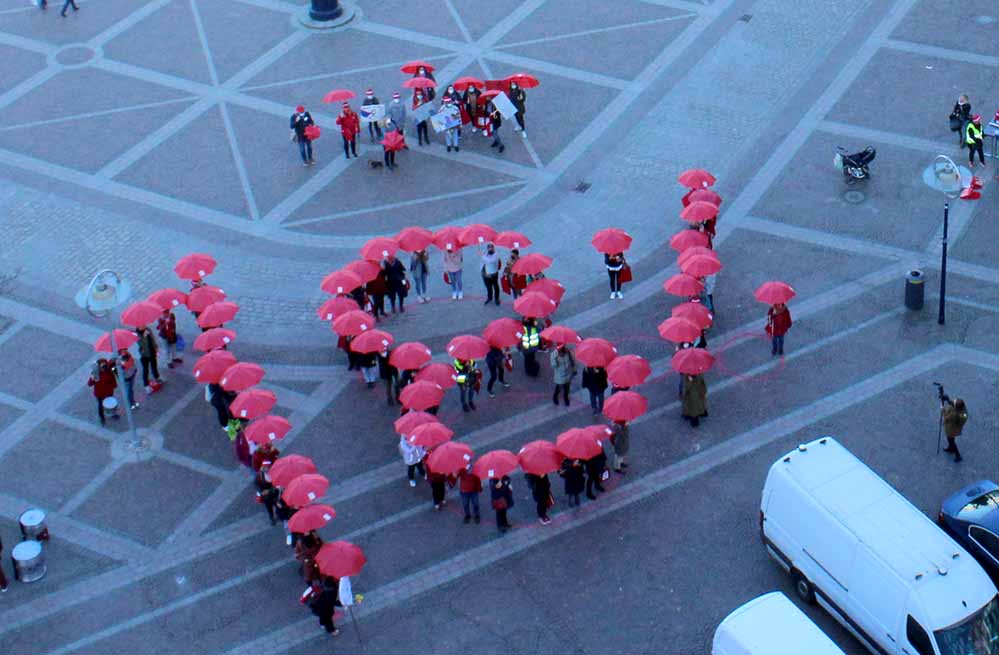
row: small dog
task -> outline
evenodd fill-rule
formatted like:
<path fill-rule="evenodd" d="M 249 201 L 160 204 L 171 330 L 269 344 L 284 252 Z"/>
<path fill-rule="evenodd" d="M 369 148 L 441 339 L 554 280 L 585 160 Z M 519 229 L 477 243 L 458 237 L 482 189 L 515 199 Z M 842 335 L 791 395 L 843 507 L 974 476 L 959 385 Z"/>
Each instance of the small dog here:
<path fill-rule="evenodd" d="M 378 169 L 383 167 L 384 163 L 381 161 L 373 160 L 369 160 L 368 163 L 371 169 Z"/>

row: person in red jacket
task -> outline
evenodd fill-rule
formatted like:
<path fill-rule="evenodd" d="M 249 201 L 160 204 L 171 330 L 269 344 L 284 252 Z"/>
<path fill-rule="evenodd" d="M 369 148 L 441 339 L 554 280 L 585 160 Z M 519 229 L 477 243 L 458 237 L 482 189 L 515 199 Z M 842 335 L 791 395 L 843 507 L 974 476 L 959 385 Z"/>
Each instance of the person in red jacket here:
<path fill-rule="evenodd" d="M 157 332 L 165 344 L 168 357 L 168 368 L 174 368 L 178 363 L 182 363 L 183 359 L 177 356 L 177 347 L 178 339 L 175 315 L 169 310 L 164 310 L 157 323 Z"/>
<path fill-rule="evenodd" d="M 114 370 L 107 359 L 101 359 L 97 360 L 97 364 L 92 372 L 87 384 L 93 388 L 93 394 L 97 401 L 98 409 L 98 415 L 102 426 L 106 425 L 105 411 L 103 401 L 108 398 L 114 395 L 117 384 Z"/>
<path fill-rule="evenodd" d="M 781 302 L 770 307 L 767 316 L 766 332 L 772 339 L 772 355 L 784 355 L 784 336 L 792 325 L 792 321 L 790 313 L 786 305 Z"/>
<path fill-rule="evenodd" d="M 471 472 L 471 463 L 466 468 L 459 473 L 459 487 L 462 504 L 464 511 L 464 523 L 467 524 L 472 520 L 474 510 L 474 520 L 476 524 L 480 523 L 480 510 L 479 497 L 483 490 L 482 484 L 480 478 Z"/>
<path fill-rule="evenodd" d="M 252 456 L 251 462 L 252 468 L 255 472 L 259 472 L 266 461 L 272 463 L 280 456 L 280 451 L 272 443 L 268 442 L 258 447 Z"/>
<path fill-rule="evenodd" d="M 346 158 L 350 159 L 351 153 L 356 157 L 358 157 L 356 149 L 356 139 L 357 135 L 360 131 L 360 123 L 358 115 L 352 110 L 349 104 L 345 102 L 341 112 L 336 120 L 336 124 L 340 127 L 343 139 L 343 145 Z"/>

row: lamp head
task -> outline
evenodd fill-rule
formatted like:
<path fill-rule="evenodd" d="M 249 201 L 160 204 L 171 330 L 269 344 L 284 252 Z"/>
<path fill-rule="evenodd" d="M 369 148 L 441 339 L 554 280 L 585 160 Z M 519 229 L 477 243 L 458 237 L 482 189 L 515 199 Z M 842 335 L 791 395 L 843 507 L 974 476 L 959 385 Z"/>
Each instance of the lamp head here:
<path fill-rule="evenodd" d="M 130 285 L 113 271 L 105 269 L 97 273 L 91 282 L 78 293 L 75 299 L 77 304 L 96 317 L 101 317 L 106 315 L 129 299 L 131 292 Z"/>

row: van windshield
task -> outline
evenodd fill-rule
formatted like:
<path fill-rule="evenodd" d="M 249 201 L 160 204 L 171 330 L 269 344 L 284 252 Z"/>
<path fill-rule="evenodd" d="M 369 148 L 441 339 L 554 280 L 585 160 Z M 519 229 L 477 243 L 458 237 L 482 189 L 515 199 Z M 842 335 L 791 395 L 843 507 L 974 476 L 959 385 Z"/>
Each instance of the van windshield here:
<path fill-rule="evenodd" d="M 992 599 L 985 607 L 963 622 L 934 632 L 941 655 L 999 655 L 999 596 Z"/>

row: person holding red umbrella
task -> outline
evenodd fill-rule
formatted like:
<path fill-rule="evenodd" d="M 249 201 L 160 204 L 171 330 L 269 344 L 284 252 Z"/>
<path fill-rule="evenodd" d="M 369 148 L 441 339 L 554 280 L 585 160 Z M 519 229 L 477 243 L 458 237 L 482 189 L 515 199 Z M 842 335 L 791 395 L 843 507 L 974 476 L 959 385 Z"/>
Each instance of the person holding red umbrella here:
<path fill-rule="evenodd" d="M 548 515 L 548 511 L 554 504 L 554 500 L 551 493 L 551 484 L 547 474 L 539 474 L 525 473 L 525 479 L 532 493 L 532 497 L 536 504 L 536 511 L 539 521 L 543 525 L 547 525 L 552 522 Z"/>
<path fill-rule="evenodd" d="M 490 350 L 486 355 L 485 359 L 490 375 L 487 387 L 487 392 L 490 398 L 495 398 L 493 391 L 494 385 L 497 380 L 502 384 L 504 388 L 510 388 L 511 386 L 505 379 L 505 372 L 506 364 L 510 356 L 504 350 L 491 345 Z"/>
<path fill-rule="evenodd" d="M 481 375 L 481 371 L 477 368 L 475 360 L 467 360 L 455 359 L 453 365 L 455 372 L 455 380 L 459 389 L 461 404 L 464 412 L 477 409 L 474 403 L 474 397 L 479 386 Z"/>
<path fill-rule="evenodd" d="M 346 159 L 349 159 L 352 152 L 354 157 L 358 157 L 356 149 L 356 138 L 360 130 L 360 123 L 358 115 L 352 110 L 348 102 L 344 102 L 342 106 L 342 110 L 335 123 L 340 127 L 343 140 L 343 145 Z"/>
<path fill-rule="evenodd" d="M 512 268 L 520 256 L 519 249 L 515 248 L 511 250 L 510 256 L 504 268 L 502 276 L 504 283 L 504 291 L 511 294 L 514 299 L 518 298 L 526 287 L 527 283 L 526 276 L 520 275 L 513 272 Z"/>
<path fill-rule="evenodd" d="M 766 333 L 772 338 L 772 355 L 784 355 L 784 339 L 787 332 L 792 325 L 792 320 L 788 307 L 783 303 L 776 303 L 769 308 L 767 314 Z"/>
<path fill-rule="evenodd" d="M 304 106 L 300 105 L 296 108 L 290 119 L 290 139 L 298 143 L 302 160 L 304 166 L 309 166 L 315 163 L 313 157 L 313 151 L 311 141 L 306 137 L 305 130 L 306 128 L 315 124 L 311 114 L 305 110 Z"/>
<path fill-rule="evenodd" d="M 514 499 L 512 491 L 511 479 L 505 475 L 498 479 L 491 478 L 489 482 L 491 495 L 492 506 L 495 512 L 497 527 L 502 534 L 513 527 L 508 520 L 508 512 L 514 505 Z"/>
<path fill-rule="evenodd" d="M 168 309 L 164 309 L 162 316 L 158 319 L 157 326 L 157 332 L 165 344 L 168 357 L 168 367 L 173 368 L 179 363 L 183 363 L 183 359 L 177 356 L 177 346 L 179 338 L 177 332 L 175 315 Z"/>
<path fill-rule="evenodd" d="M 157 363 L 158 347 L 152 332 L 148 326 L 136 327 L 142 372 L 143 384 L 147 394 L 153 391 L 149 374 L 152 373 L 152 382 L 158 388 L 163 382 L 160 376 Z"/>
<path fill-rule="evenodd" d="M 570 405 L 569 394 L 572 381 L 577 372 L 575 359 L 564 343 L 559 345 L 550 353 L 550 361 L 553 374 L 553 380 L 555 387 L 552 399 L 554 405 L 558 406 L 558 398 L 561 391 L 566 408 Z"/>
<path fill-rule="evenodd" d="M 474 512 L 474 523 L 480 524 L 480 508 L 479 497 L 483 490 L 481 479 L 472 473 L 472 464 L 470 463 L 458 474 L 458 481 L 464 516 L 463 523 L 468 524 L 472 520 Z"/>
<path fill-rule="evenodd" d="M 698 427 L 700 419 L 708 416 L 707 386 L 702 374 L 692 375 L 684 374 L 681 394 L 682 406 L 682 417 L 689 422 L 692 427 Z"/>
<path fill-rule="evenodd" d="M 525 318 L 523 322 L 523 333 L 520 346 L 524 357 L 524 368 L 525 372 L 528 376 L 536 378 L 540 372 L 540 366 L 537 361 L 536 354 L 540 347 L 540 332 L 536 318 Z"/>
<path fill-rule="evenodd" d="M 385 382 L 387 397 L 387 404 L 391 406 L 399 402 L 399 393 L 401 389 L 399 382 L 399 370 L 389 362 L 390 353 L 390 348 L 386 348 L 377 355 L 379 377 Z"/>
<path fill-rule="evenodd" d="M 619 252 L 612 254 L 605 254 L 605 266 L 608 273 L 611 291 L 610 296 L 611 299 L 623 299 L 623 294 L 621 290 L 621 272 L 627 264 L 623 252 Z"/>
<path fill-rule="evenodd" d="M 324 543 L 320 535 L 315 530 L 311 530 L 296 541 L 294 549 L 295 553 L 295 559 L 300 562 L 301 566 L 300 571 L 306 584 L 311 584 L 321 576 L 315 558 Z"/>
<path fill-rule="evenodd" d="M 571 460 L 567 458 L 563 462 L 558 474 L 564 479 L 564 490 L 566 495 L 569 499 L 569 505 L 578 507 L 581 502 L 580 498 L 585 486 L 585 476 L 582 462 L 578 459 Z"/>
<path fill-rule="evenodd" d="M 593 492 L 594 488 L 600 493 L 607 491 L 601 484 L 606 474 L 607 457 L 602 447 L 599 453 L 585 461 L 584 466 L 586 473 L 586 477 L 585 490 L 587 498 L 591 500 L 596 500 L 596 496 Z"/>
<path fill-rule="evenodd" d="M 441 472 L 434 471 L 430 465 L 429 459 L 424 464 L 426 468 L 427 478 L 431 486 L 434 509 L 440 511 L 443 506 L 447 504 L 446 495 L 446 488 L 449 482 L 447 475 Z M 451 486 L 454 486 L 452 481 Z"/>
<path fill-rule="evenodd" d="M 413 76 L 415 78 L 424 78 L 436 82 L 436 78 L 433 74 L 432 68 L 430 69 L 423 66 L 419 66 Z M 427 97 L 428 101 L 433 101 L 436 96 L 436 92 L 433 86 L 429 86 L 424 89 L 424 91 Z"/>
<path fill-rule="evenodd" d="M 461 97 L 461 101 L 468 116 L 472 127 L 473 134 L 478 131 L 477 124 L 477 120 L 479 113 L 478 101 L 482 92 L 473 84 L 469 84 Z"/>
<path fill-rule="evenodd" d="M 427 122 L 426 120 L 420 120 L 416 125 L 419 145 L 430 145 Z M 412 102 L 412 110 L 416 110 L 429 101 L 424 94 L 424 90 L 415 89 Z M 433 92 L 432 88 L 428 91 Z"/>
<path fill-rule="evenodd" d="M 269 470 L 274 460 L 263 460 L 260 467 L 255 477 L 254 482 L 257 489 L 256 495 L 257 501 L 265 506 L 271 525 L 276 525 L 275 513 L 280 494 L 279 490 L 275 488 L 269 476 Z"/>
<path fill-rule="evenodd" d="M 413 252 L 411 257 L 409 269 L 412 275 L 417 296 L 420 303 L 425 303 L 431 300 L 427 292 L 427 281 L 429 274 L 429 255 L 426 249 L 418 250 Z"/>
<path fill-rule="evenodd" d="M 589 392 L 591 408 L 594 416 L 599 415 L 603 410 L 605 395 L 606 390 L 608 386 L 608 379 L 606 369 L 602 367 L 586 366 L 583 371 L 582 378 L 582 387 Z"/>
<path fill-rule="evenodd" d="M 334 618 L 337 607 L 342 606 L 338 598 L 339 583 L 337 579 L 324 575 L 319 585 L 320 589 L 312 598 L 310 602 L 310 608 L 314 615 L 318 617 L 320 625 L 330 636 L 336 636 L 340 634 L 340 629 L 334 624 Z"/>
<path fill-rule="evenodd" d="M 427 473 L 424 467 L 424 460 L 426 456 L 426 450 L 421 446 L 416 445 L 409 442 L 405 435 L 401 435 L 398 447 L 403 460 L 407 467 L 407 475 L 410 487 L 416 487 L 415 473 L 418 471 L 422 477 L 427 478 Z"/>
<path fill-rule="evenodd" d="M 391 311 L 394 315 L 396 311 L 396 301 L 398 300 L 399 313 L 404 313 L 404 301 L 407 294 L 408 284 L 406 277 L 406 266 L 394 255 L 390 254 L 383 262 L 383 268 Z"/>
<path fill-rule="evenodd" d="M 273 463 L 280 455 L 280 450 L 275 447 L 271 442 L 267 441 L 257 447 L 252 456 L 251 461 L 252 469 L 258 473 L 262 469 L 264 462 L 268 462 Z"/>
<path fill-rule="evenodd" d="M 516 109 L 515 118 L 523 138 L 526 138 L 526 129 L 524 120 L 524 116 L 526 109 L 526 94 L 523 88 L 515 81 L 511 81 L 509 85 L 509 91 L 508 95 L 511 102 Z"/>

